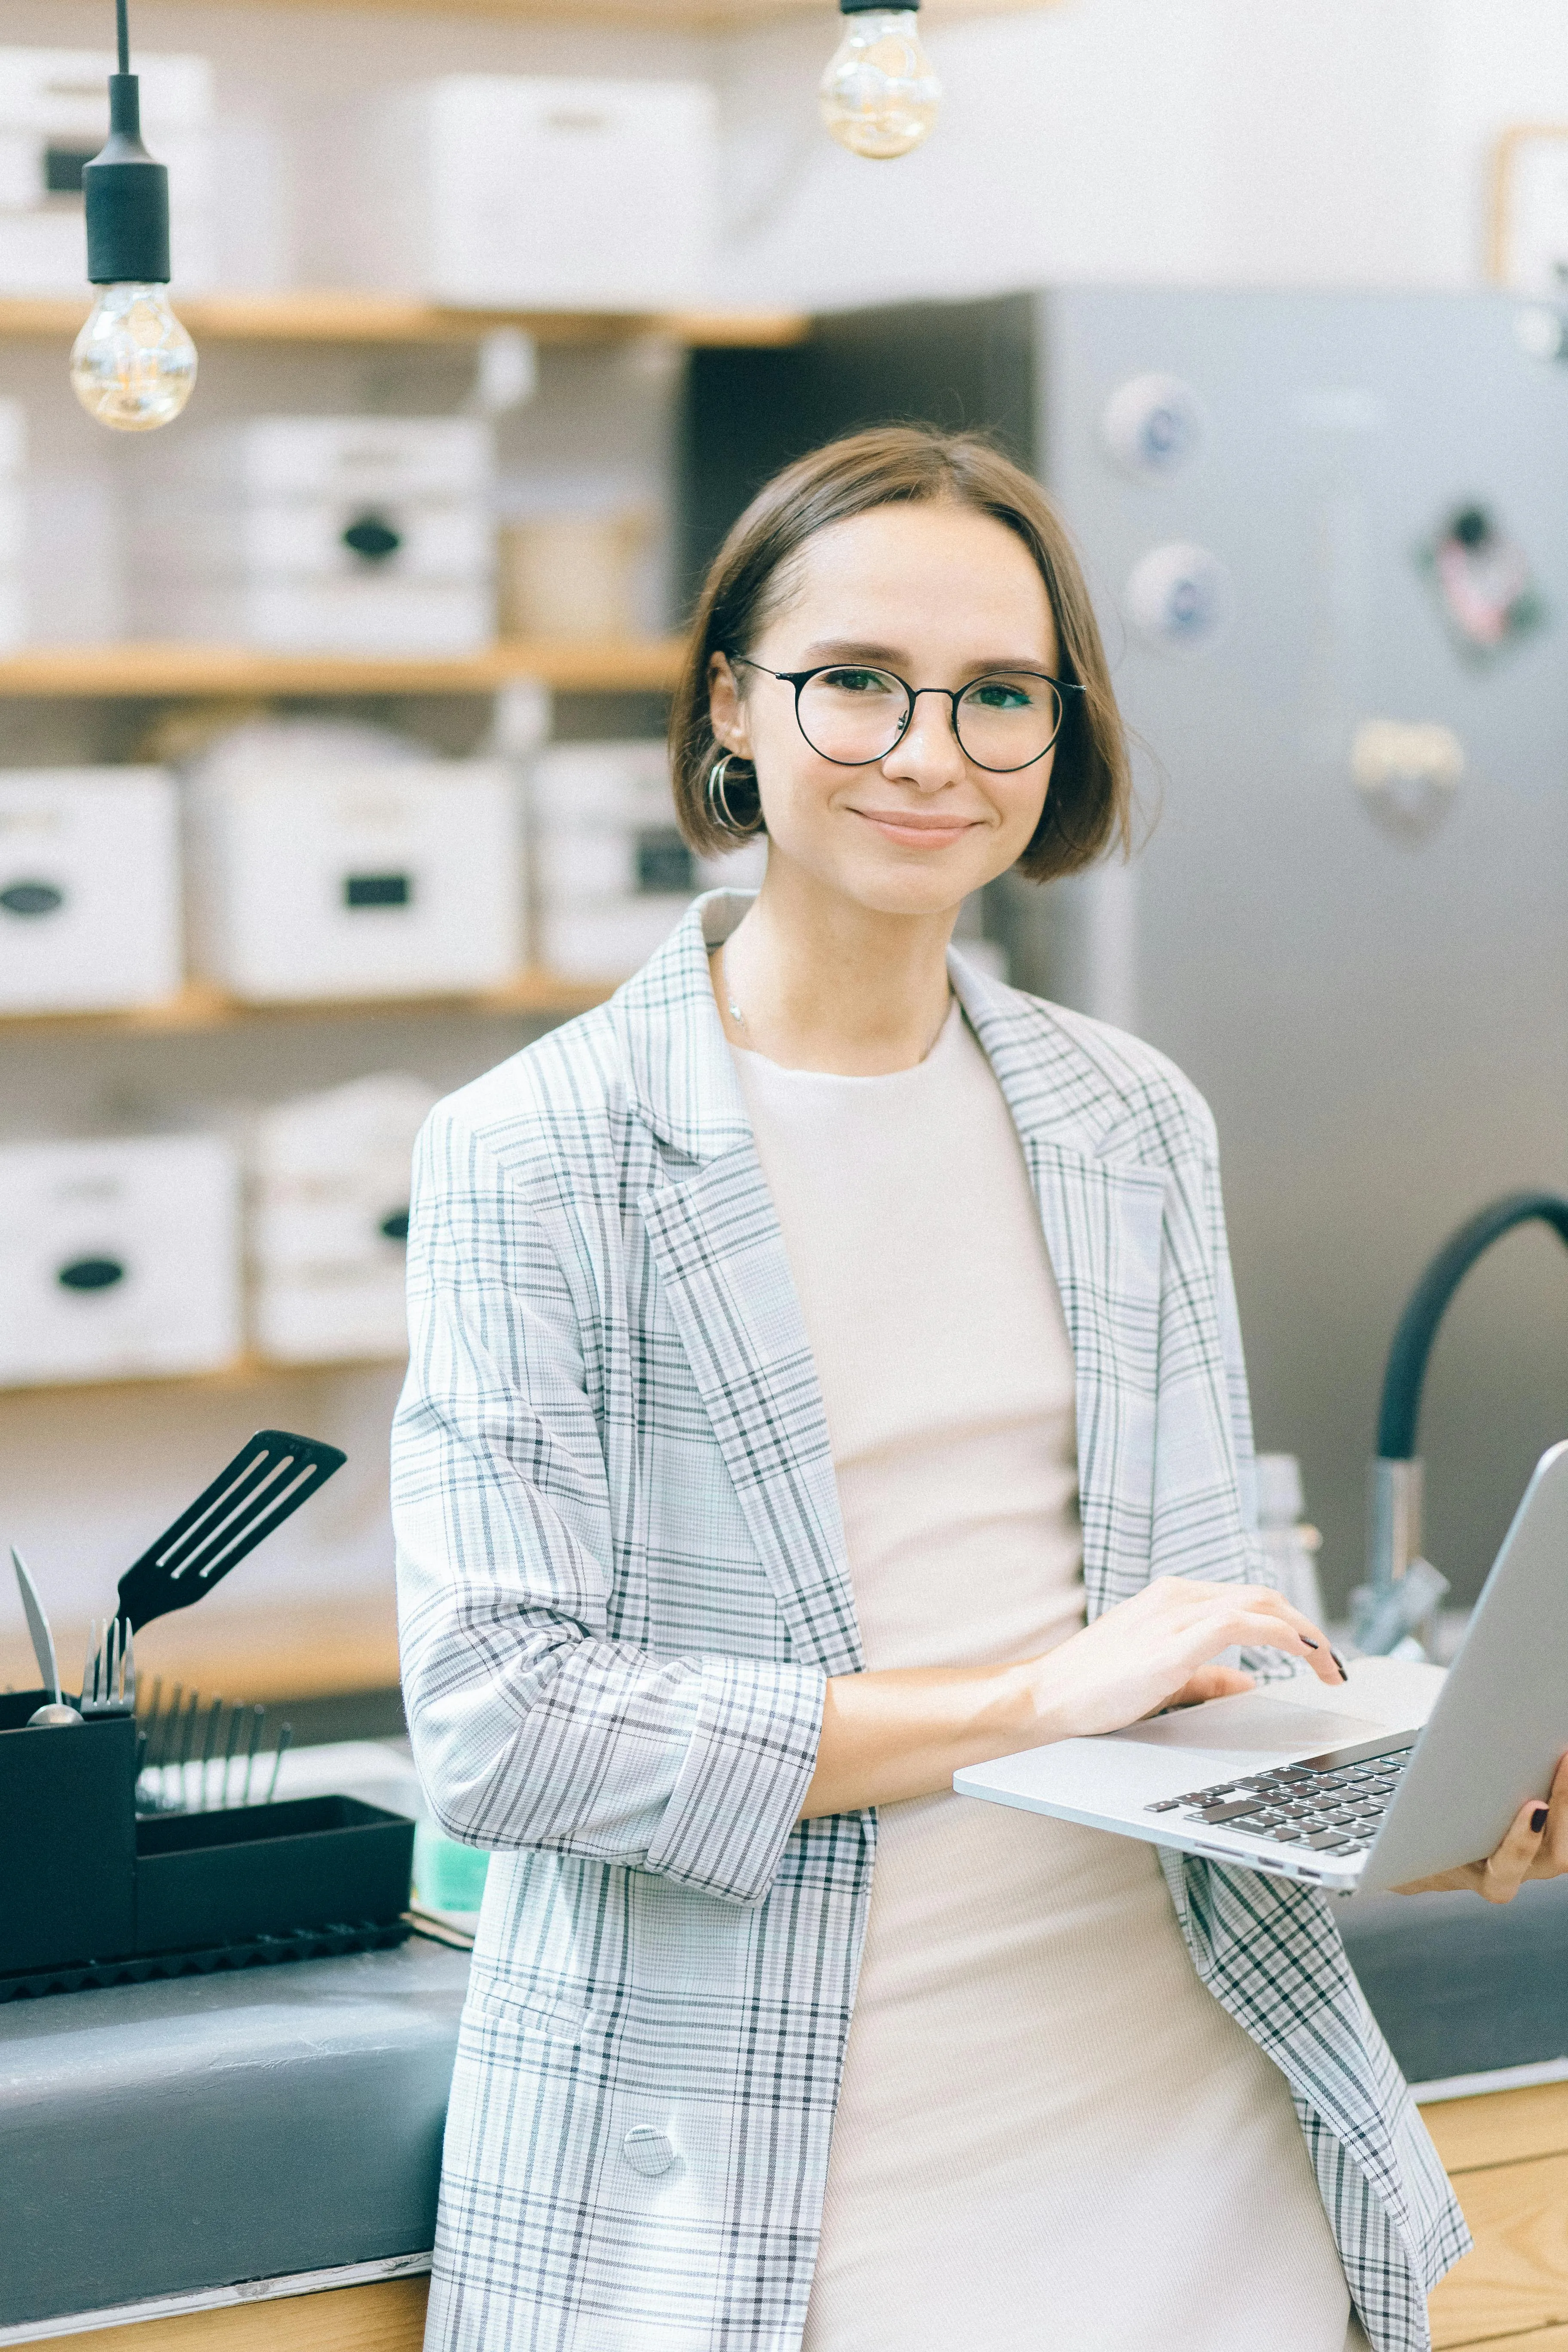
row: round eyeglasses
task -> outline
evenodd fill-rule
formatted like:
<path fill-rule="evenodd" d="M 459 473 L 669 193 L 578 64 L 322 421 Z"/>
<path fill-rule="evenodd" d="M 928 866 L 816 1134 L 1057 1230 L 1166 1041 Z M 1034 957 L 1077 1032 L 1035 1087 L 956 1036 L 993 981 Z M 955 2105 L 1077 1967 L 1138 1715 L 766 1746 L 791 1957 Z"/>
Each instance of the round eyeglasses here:
<path fill-rule="evenodd" d="M 727 658 L 793 687 L 797 724 L 809 747 L 835 765 L 859 766 L 879 762 L 894 751 L 910 727 L 919 697 L 937 693 L 950 701 L 953 731 L 962 751 L 973 765 L 990 772 L 1012 773 L 1038 762 L 1057 741 L 1068 712 L 1068 698 L 1084 692 L 1079 685 L 1026 669 L 987 673 L 961 689 L 917 688 L 879 666 L 842 663 L 794 672 L 776 672 L 747 656 L 731 654 Z"/>

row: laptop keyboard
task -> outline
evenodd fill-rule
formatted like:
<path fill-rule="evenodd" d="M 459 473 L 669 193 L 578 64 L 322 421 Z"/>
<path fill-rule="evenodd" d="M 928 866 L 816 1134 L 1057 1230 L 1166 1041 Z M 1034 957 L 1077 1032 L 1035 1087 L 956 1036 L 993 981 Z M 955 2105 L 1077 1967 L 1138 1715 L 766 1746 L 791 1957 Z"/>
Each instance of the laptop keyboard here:
<path fill-rule="evenodd" d="M 1183 1822 L 1228 1826 L 1283 1845 L 1299 1845 L 1347 1857 L 1365 1852 L 1373 1841 L 1415 1746 L 1413 1738 L 1394 1746 L 1377 1740 L 1252 1774 L 1146 1806 L 1149 1813 L 1173 1815 Z"/>

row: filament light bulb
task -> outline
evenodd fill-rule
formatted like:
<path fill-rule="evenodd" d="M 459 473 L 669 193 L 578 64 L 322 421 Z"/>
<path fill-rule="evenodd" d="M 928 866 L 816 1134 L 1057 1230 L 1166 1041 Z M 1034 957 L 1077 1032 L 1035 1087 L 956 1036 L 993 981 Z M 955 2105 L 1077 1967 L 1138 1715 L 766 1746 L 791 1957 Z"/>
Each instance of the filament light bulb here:
<path fill-rule="evenodd" d="M 87 238 L 87 276 L 98 297 L 70 355 L 70 378 L 76 395 L 89 415 L 110 428 L 124 431 L 154 430 L 177 417 L 187 403 L 197 373 L 195 345 L 169 306 L 166 290 L 170 271 L 168 172 L 149 155 L 141 139 L 138 78 L 130 72 L 126 0 L 117 0 L 118 69 L 109 79 L 110 135 L 103 149 L 82 168 Z"/>
<path fill-rule="evenodd" d="M 154 283 L 104 286 L 72 349 L 69 377 L 77 397 L 88 414 L 105 425 L 120 431 L 149 431 L 172 422 L 184 408 L 196 377 L 197 357 L 193 341 L 169 305 L 165 287 Z"/>
<path fill-rule="evenodd" d="M 819 98 L 821 116 L 833 139 L 854 153 L 874 160 L 889 160 L 907 154 L 922 142 L 935 122 L 942 88 L 921 42 L 916 7 L 846 5 L 844 36 L 821 80 Z"/>

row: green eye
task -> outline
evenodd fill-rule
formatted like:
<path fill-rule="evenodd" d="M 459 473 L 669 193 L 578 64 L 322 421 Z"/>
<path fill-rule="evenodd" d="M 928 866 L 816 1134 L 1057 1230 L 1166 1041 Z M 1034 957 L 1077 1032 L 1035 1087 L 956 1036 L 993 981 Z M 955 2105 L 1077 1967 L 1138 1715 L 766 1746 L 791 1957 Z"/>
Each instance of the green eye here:
<path fill-rule="evenodd" d="M 999 711 L 1013 711 L 1032 709 L 1043 696 L 1028 685 L 1017 680 L 994 678 L 979 681 L 963 698 L 978 709 Z"/>
<path fill-rule="evenodd" d="M 899 691 L 895 682 L 886 674 L 869 668 L 841 668 L 821 673 L 819 682 L 836 691 L 852 695 L 886 695 Z"/>

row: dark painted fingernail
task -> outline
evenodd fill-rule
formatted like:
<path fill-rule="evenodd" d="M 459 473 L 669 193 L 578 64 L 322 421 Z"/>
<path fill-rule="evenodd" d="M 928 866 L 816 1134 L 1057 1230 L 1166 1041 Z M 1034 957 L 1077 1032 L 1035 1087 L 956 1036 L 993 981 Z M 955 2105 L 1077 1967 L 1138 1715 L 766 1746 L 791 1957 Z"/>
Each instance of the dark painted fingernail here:
<path fill-rule="evenodd" d="M 1302 1634 L 1301 1638 L 1307 1646 L 1314 1651 L 1318 1650 L 1320 1643 Z"/>
<path fill-rule="evenodd" d="M 1545 1829 L 1548 1818 L 1548 1807 L 1541 1804 L 1532 1811 L 1530 1827 L 1533 1832 L 1540 1833 Z"/>
<path fill-rule="evenodd" d="M 1331 1648 L 1330 1654 L 1338 1668 L 1342 1680 L 1348 1680 L 1348 1671 L 1342 1659 L 1338 1653 Z"/>

